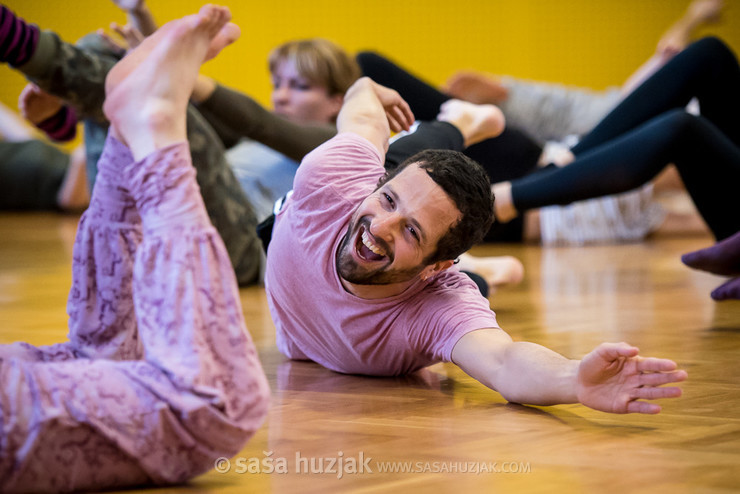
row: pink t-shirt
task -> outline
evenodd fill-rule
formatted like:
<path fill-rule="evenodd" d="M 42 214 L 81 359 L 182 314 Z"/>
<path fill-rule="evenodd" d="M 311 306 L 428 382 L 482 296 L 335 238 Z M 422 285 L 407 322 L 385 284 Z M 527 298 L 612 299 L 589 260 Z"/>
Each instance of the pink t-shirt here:
<path fill-rule="evenodd" d="M 337 372 L 372 375 L 397 375 L 406 374 L 440 361 L 450 361 L 453 347 L 464 334 L 478 329 L 498 327 L 495 316 L 473 282 L 454 267 L 440 273 L 426 281 L 419 280 L 399 295 L 385 299 L 367 300 L 348 293 L 343 287 L 336 269 L 336 253 L 352 215 L 362 200 L 372 192 L 384 171 L 382 155 L 367 140 L 355 134 L 343 133 L 323 144 L 305 157 L 295 177 L 294 192 L 277 217 L 267 258 L 266 289 L 270 308 L 277 332 L 277 346 L 281 352 L 292 359 L 311 360 Z"/>

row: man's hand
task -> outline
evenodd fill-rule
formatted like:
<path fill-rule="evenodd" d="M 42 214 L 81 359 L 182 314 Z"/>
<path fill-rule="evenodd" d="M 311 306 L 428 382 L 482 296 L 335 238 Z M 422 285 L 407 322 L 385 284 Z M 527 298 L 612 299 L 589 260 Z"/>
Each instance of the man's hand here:
<path fill-rule="evenodd" d="M 20 94 L 18 104 L 22 116 L 32 123 L 37 124 L 56 114 L 62 108 L 63 104 L 62 100 L 45 92 L 33 83 L 29 83 L 24 88 Z"/>
<path fill-rule="evenodd" d="M 639 357 L 637 348 L 624 343 L 603 343 L 583 358 L 578 368 L 577 381 L 577 397 L 581 403 L 597 410 L 614 413 L 639 413 L 656 414 L 662 409 L 659 405 L 639 400 L 650 400 L 680 397 L 681 389 L 677 387 L 659 387 L 666 384 L 684 381 L 687 377 L 687 372 L 678 369 L 675 362 L 665 359 Z"/>
<path fill-rule="evenodd" d="M 393 132 L 399 132 L 403 130 L 408 130 L 414 121 L 414 117 L 407 102 L 401 97 L 397 91 L 388 88 L 368 79 L 378 99 L 385 111 L 390 127 Z"/>
<path fill-rule="evenodd" d="M 408 130 L 414 119 L 413 115 L 408 105 L 397 92 L 376 83 L 367 77 L 361 77 L 346 92 L 343 105 L 337 119 L 337 128 L 339 133 L 350 132 L 357 134 L 369 140 L 378 151 L 385 155 L 391 130 L 395 131 Z"/>

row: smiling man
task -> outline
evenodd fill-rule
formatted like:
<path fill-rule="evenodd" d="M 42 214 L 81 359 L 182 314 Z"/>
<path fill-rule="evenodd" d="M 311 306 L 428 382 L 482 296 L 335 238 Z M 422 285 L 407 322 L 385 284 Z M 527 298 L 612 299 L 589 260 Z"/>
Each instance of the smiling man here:
<path fill-rule="evenodd" d="M 476 172 L 475 164 L 459 153 L 439 150 L 419 153 L 396 170 L 395 174 L 384 175 L 375 191 L 362 202 L 353 216 L 337 256 L 337 270 L 344 286 L 347 291 L 366 298 L 376 298 L 393 295 L 406 288 L 406 282 L 418 276 L 426 280 L 433 272 L 445 269 L 453 264 L 444 251 L 440 257 L 437 239 L 442 239 L 450 232 L 449 238 L 454 238 L 453 226 L 462 224 L 463 215 L 441 186 L 430 176 L 454 172 L 456 166 L 467 164 Z M 482 187 L 470 189 L 458 188 L 463 193 L 458 201 L 481 213 L 489 210 L 490 194 Z M 479 229 L 491 224 L 491 214 L 465 216 L 465 224 L 471 228 L 470 221 L 481 220 Z M 478 175 L 479 184 L 484 184 L 485 178 Z"/>
<path fill-rule="evenodd" d="M 639 357 L 638 349 L 625 343 L 601 345 L 581 360 L 570 360 L 534 343 L 515 342 L 499 327 L 494 314 L 473 283 L 453 267 L 455 258 L 481 239 L 492 223 L 492 199 L 488 179 L 481 167 L 460 153 L 452 151 L 426 151 L 413 156 L 387 175 L 383 165 L 390 130 L 406 129 L 413 119 L 406 103 L 396 93 L 364 77 L 349 90 L 338 119 L 338 135 L 306 156 L 295 178 L 294 192 L 278 213 L 268 253 L 266 287 L 280 351 L 292 359 L 312 360 L 336 372 L 388 376 L 410 373 L 439 361 L 452 361 L 475 378 L 515 402 L 540 405 L 580 402 L 595 409 L 618 413 L 658 413 L 660 406 L 647 400 L 680 396 L 680 388 L 659 386 L 684 380 L 687 376 L 670 360 Z"/>

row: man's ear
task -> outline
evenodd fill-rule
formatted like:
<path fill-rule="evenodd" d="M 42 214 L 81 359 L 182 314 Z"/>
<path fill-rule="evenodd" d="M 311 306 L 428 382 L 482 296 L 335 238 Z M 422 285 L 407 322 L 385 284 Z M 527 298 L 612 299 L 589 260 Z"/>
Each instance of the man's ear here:
<path fill-rule="evenodd" d="M 429 265 L 424 268 L 420 274 L 420 277 L 425 280 L 437 273 L 445 270 L 449 268 L 454 265 L 454 260 L 446 260 L 444 261 L 439 261 L 433 264 Z"/>

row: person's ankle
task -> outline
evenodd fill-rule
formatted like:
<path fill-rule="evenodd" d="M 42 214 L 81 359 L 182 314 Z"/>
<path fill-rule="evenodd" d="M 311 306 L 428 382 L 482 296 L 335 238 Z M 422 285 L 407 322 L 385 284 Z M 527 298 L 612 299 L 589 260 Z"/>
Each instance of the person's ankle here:
<path fill-rule="evenodd" d="M 491 189 L 494 196 L 494 201 L 493 212 L 495 220 L 501 223 L 507 223 L 517 217 L 518 213 L 512 202 L 511 191 L 511 182 L 501 182 L 492 185 Z"/>

